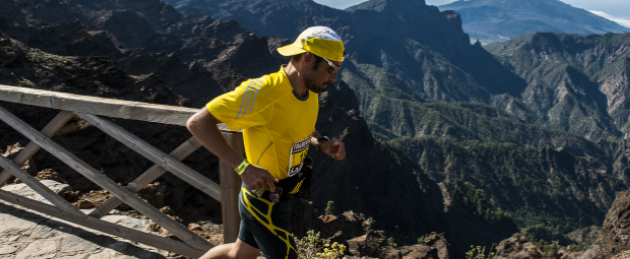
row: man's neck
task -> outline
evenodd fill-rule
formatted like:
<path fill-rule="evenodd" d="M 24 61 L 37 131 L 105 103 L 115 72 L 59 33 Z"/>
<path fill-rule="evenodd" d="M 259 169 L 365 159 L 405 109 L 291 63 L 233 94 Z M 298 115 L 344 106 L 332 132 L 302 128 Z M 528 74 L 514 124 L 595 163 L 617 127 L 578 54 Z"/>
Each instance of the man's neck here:
<path fill-rule="evenodd" d="M 305 76 L 301 73 L 300 73 L 298 69 L 290 62 L 285 68 L 285 72 L 293 89 L 297 96 L 304 97 L 307 95 L 308 90 L 304 82 L 303 76 Z"/>

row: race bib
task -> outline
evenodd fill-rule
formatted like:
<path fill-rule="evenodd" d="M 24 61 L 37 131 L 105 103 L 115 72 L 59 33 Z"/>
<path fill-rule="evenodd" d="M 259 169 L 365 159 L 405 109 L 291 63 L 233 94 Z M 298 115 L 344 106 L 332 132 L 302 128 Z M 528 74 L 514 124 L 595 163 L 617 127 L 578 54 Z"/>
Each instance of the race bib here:
<path fill-rule="evenodd" d="M 291 151 L 289 167 L 288 172 L 288 176 L 291 177 L 298 173 L 302 168 L 304 160 L 307 156 L 308 150 L 310 144 L 311 136 L 304 139 L 293 144 Z"/>

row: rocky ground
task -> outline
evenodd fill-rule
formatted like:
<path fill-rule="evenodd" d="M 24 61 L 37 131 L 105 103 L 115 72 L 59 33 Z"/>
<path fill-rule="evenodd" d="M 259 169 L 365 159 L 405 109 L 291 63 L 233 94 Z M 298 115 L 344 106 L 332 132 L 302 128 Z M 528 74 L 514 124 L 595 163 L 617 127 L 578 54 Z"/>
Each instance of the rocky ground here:
<path fill-rule="evenodd" d="M 33 258 L 74 258 L 78 259 L 117 258 L 168 258 L 176 256 L 169 252 L 92 230 L 87 229 L 71 223 L 0 201 L 0 238 L 2 242 L 0 246 L 0 258 L 14 259 Z M 142 231 L 149 231 L 150 220 L 121 215 L 115 210 L 113 213 L 102 218 L 102 220 Z M 48 202 L 24 184 L 14 184 L 2 187 L 2 190 L 11 192 L 29 198 L 45 202 Z M 40 181 L 55 192 L 69 191 L 69 185 L 49 180 Z M 87 214 L 90 210 L 83 210 Z"/>

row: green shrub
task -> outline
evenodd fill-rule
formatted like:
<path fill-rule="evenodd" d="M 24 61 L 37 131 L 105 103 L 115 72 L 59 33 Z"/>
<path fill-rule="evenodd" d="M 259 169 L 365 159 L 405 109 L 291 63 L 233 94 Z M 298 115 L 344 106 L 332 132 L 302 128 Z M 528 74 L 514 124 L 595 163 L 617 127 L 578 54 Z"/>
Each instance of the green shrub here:
<path fill-rule="evenodd" d="M 327 206 L 325 209 L 325 214 L 328 215 L 333 215 L 335 214 L 335 210 L 334 201 L 328 201 Z"/>
<path fill-rule="evenodd" d="M 331 244 L 330 240 L 322 239 L 320 236 L 320 232 L 315 233 L 313 230 L 309 230 L 306 236 L 296 242 L 299 258 L 308 259 L 329 259 L 346 258 L 342 256 L 345 254 L 346 248 L 345 246 L 336 242 Z"/>
<path fill-rule="evenodd" d="M 471 250 L 465 253 L 466 259 L 492 259 L 496 258 L 496 255 L 492 252 L 486 255 L 485 251 L 486 247 L 484 246 L 475 246 L 471 245 Z"/>

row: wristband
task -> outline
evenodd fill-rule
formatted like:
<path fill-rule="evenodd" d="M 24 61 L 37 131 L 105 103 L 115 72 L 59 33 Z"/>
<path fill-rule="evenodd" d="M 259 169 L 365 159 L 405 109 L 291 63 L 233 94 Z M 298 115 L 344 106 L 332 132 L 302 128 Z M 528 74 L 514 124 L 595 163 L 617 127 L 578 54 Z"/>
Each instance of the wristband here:
<path fill-rule="evenodd" d="M 246 158 L 238 167 L 234 169 L 239 175 L 242 175 L 245 170 L 250 164 L 247 160 Z"/>
<path fill-rule="evenodd" d="M 330 137 L 329 139 L 327 136 L 323 136 L 319 138 L 318 137 L 316 144 L 316 148 L 319 150 L 321 150 L 319 146 L 320 144 L 321 143 L 325 141 L 330 141 Z"/>

